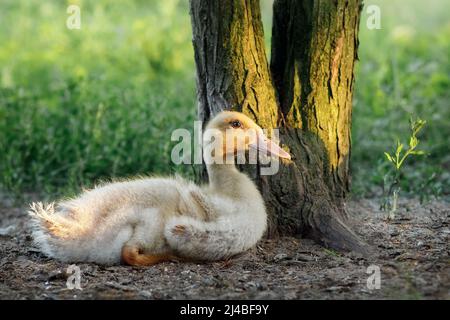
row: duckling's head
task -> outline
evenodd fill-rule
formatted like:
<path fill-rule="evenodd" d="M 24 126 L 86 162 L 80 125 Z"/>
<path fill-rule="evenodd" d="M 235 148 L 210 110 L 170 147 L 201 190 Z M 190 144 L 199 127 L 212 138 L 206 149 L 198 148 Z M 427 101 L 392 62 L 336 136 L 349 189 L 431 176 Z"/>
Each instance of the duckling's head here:
<path fill-rule="evenodd" d="M 265 135 L 261 127 L 257 125 L 254 121 L 242 113 L 231 111 L 222 111 L 209 121 L 204 134 L 204 145 L 207 147 L 214 143 L 213 157 L 217 158 L 236 155 L 239 152 L 244 152 L 250 149 L 255 149 L 273 156 L 290 159 L 290 155 Z"/>

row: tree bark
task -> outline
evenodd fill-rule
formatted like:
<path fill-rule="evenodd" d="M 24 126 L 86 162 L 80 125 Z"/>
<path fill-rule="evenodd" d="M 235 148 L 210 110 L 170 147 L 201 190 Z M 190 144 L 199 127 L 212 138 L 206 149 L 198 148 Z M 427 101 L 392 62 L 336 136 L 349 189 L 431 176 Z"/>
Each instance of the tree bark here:
<path fill-rule="evenodd" d="M 367 247 L 347 226 L 344 204 L 350 181 L 349 170 L 351 111 L 354 76 L 353 71 L 357 56 L 359 19 L 361 7 L 360 0 L 275 0 L 272 36 L 272 55 L 270 68 L 265 54 L 263 31 L 258 0 L 190 0 L 195 58 L 197 69 L 198 117 L 205 122 L 212 116 L 224 109 L 241 111 L 251 117 L 264 128 L 280 127 L 282 144 L 288 147 L 294 160 L 282 164 L 278 173 L 272 176 L 254 176 L 268 207 L 269 219 L 269 236 L 280 235 L 299 235 L 311 237 L 329 247 L 368 253 Z"/>
<path fill-rule="evenodd" d="M 223 110 L 239 110 L 249 115 L 264 127 L 276 127 L 277 111 L 277 106 L 274 89 L 271 82 L 265 50 L 259 4 L 258 0 L 225 1 L 215 0 L 190 0 L 193 35 L 193 42 L 197 73 L 198 118 L 206 122 L 213 115 Z"/>

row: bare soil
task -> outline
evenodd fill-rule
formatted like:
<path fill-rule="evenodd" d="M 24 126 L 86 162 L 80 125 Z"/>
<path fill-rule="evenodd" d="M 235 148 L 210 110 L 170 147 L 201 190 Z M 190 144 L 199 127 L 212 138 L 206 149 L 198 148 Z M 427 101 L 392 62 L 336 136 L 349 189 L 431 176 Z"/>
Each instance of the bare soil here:
<path fill-rule="evenodd" d="M 254 249 L 230 261 L 202 264 L 169 262 L 146 268 L 123 266 L 102 266 L 89 263 L 80 263 L 82 290 L 70 290 L 66 285 L 68 276 L 66 272 L 68 265 L 45 257 L 34 247 L 27 225 L 26 207 L 18 208 L 4 197 L 0 199 L 0 299 L 391 299 L 450 299 L 449 221 L 450 203 L 437 201 L 422 205 L 417 200 L 405 200 L 400 203 L 400 210 L 394 221 L 386 221 L 383 213 L 379 210 L 377 201 L 371 200 L 352 201 L 348 203 L 349 216 L 357 224 L 353 227 L 378 253 L 367 259 L 351 253 L 340 253 L 326 249 L 309 240 L 289 237 L 273 240 L 264 240 Z M 369 289 L 367 285 L 368 274 L 366 269 L 371 265 L 380 266 L 381 278 L 380 289 Z"/>

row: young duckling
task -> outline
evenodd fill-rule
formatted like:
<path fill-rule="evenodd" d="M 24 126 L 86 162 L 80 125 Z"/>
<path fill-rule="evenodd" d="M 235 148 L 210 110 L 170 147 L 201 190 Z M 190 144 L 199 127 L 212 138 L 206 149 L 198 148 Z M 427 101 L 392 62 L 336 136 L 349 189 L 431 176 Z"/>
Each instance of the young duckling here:
<path fill-rule="evenodd" d="M 200 261 L 225 259 L 251 248 L 262 236 L 266 228 L 267 218 L 264 202 L 259 191 L 249 177 L 236 169 L 234 162 L 222 164 L 214 163 L 214 159 L 227 159 L 235 156 L 237 152 L 252 148 L 285 158 L 291 158 L 287 153 L 267 138 L 260 127 L 242 113 L 225 111 L 220 113 L 209 122 L 206 131 L 214 130 L 218 133 L 216 143 L 220 146 L 209 153 L 203 152 L 209 177 L 209 185 L 200 186 L 180 178 L 145 178 L 136 180 L 110 183 L 85 192 L 77 198 L 54 204 L 33 203 L 29 212 L 34 223 L 33 233 L 35 241 L 46 255 L 67 262 L 93 262 L 101 264 L 114 264 L 122 262 L 132 265 L 150 265 L 173 259 L 183 259 Z M 212 146 L 212 139 L 206 141 L 204 134 L 204 147 Z M 244 143 L 238 144 L 234 142 L 239 139 Z M 256 134 L 248 135 L 253 130 Z"/>

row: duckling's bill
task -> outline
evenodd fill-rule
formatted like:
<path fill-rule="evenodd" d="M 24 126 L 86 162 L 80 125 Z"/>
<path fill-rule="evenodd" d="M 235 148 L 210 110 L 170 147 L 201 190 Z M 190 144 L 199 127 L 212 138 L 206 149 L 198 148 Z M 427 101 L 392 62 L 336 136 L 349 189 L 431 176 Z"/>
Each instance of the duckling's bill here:
<path fill-rule="evenodd" d="M 256 143 L 252 143 L 248 146 L 261 152 L 282 158 L 291 160 L 291 158 L 290 154 L 285 151 L 274 142 L 266 137 L 264 134 L 259 134 Z"/>

